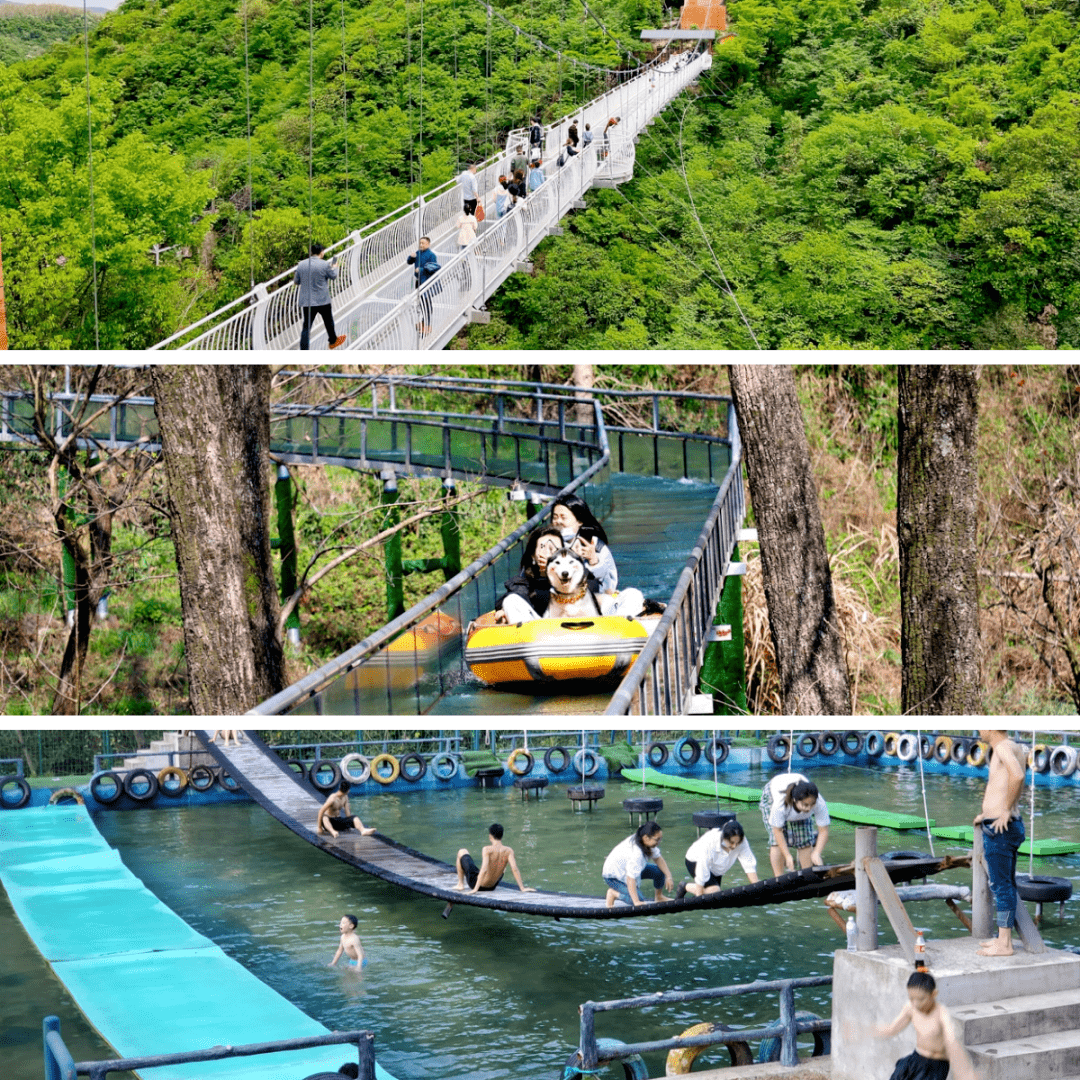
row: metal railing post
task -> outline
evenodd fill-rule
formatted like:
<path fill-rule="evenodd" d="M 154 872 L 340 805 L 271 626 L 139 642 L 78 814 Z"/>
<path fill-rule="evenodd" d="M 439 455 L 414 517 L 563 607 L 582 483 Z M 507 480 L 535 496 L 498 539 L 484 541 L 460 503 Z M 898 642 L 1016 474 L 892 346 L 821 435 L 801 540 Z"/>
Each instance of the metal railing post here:
<path fill-rule="evenodd" d="M 798 1066 L 797 1035 L 794 1000 L 794 988 L 791 982 L 787 982 L 780 991 L 779 999 L 780 1007 L 780 1021 L 784 1028 L 781 1040 L 781 1052 L 780 1063 L 786 1067 Z"/>
<path fill-rule="evenodd" d="M 76 1080 L 77 1076 L 74 1061 L 63 1040 L 60 1031 L 60 1019 L 55 1016 L 48 1016 L 43 1019 L 43 1043 L 45 1080 Z"/>
<path fill-rule="evenodd" d="M 367 1033 L 360 1039 L 358 1048 L 359 1080 L 375 1080 L 375 1063 L 374 1034 Z"/>
<path fill-rule="evenodd" d="M 582 1072 L 595 1072 L 598 1065 L 598 1050 L 595 1033 L 595 1014 L 592 1002 L 585 1002 L 579 1009 L 581 1019 L 580 1024 L 580 1035 L 579 1052 L 582 1059 Z"/>

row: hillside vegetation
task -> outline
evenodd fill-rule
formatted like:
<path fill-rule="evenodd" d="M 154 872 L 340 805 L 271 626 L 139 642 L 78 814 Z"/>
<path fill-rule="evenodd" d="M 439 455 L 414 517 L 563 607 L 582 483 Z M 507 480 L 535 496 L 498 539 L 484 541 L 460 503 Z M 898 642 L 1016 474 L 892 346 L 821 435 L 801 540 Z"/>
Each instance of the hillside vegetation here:
<path fill-rule="evenodd" d="M 717 46 L 712 72 L 671 106 L 639 142 L 636 179 L 621 190 L 591 192 L 588 211 L 571 215 L 566 235 L 541 245 L 534 276 L 515 275 L 496 296 L 492 324 L 468 331 L 471 347 L 684 348 L 718 347 L 1021 348 L 1075 347 L 1080 340 L 1080 48 L 1073 0 L 732 0 L 728 18 L 737 35 Z M 426 0 L 422 27 L 419 2 L 310 0 L 128 0 L 91 34 L 96 253 L 91 246 L 84 59 L 80 42 L 56 45 L 44 57 L 0 69 L 0 209 L 12 343 L 16 347 L 84 347 L 94 344 L 92 266 L 96 255 L 101 347 L 145 347 L 295 263 L 309 237 L 337 238 L 449 177 L 467 160 L 488 156 L 537 106 L 551 120 L 604 88 L 605 79 L 571 67 L 574 56 L 604 67 L 634 65 L 573 0 L 535 0 L 498 10 L 561 53 L 540 51 L 473 0 Z M 656 0 L 607 0 L 593 8 L 614 36 L 641 51 L 638 32 L 666 17 Z M 155 266 L 153 245 L 172 248 Z"/>
<path fill-rule="evenodd" d="M 40 56 L 56 42 L 67 41 L 84 30 L 83 12 L 75 7 L 55 4 L 32 4 L 0 3 L 0 66 Z M 100 14 L 88 13 L 89 24 L 93 27 L 100 19 Z"/>

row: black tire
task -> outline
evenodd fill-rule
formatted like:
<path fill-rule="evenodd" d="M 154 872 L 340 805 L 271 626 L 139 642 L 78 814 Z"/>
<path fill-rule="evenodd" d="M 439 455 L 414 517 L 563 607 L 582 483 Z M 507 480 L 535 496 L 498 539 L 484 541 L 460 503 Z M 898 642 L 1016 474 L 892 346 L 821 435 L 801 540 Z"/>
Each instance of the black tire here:
<path fill-rule="evenodd" d="M 206 765 L 195 765 L 189 772 L 189 783 L 193 789 L 200 792 L 204 792 L 208 790 L 213 786 L 215 779 L 215 773 L 213 769 Z"/>
<path fill-rule="evenodd" d="M 240 783 L 229 773 L 227 769 L 223 767 L 218 772 L 216 777 L 219 784 L 227 791 L 231 793 L 236 793 L 242 790 Z"/>
<path fill-rule="evenodd" d="M 820 734 L 818 738 L 819 744 L 819 752 L 824 756 L 834 756 L 840 748 L 840 740 L 836 733 L 831 731 L 825 731 Z"/>
<path fill-rule="evenodd" d="M 790 749 L 790 739 L 785 735 L 777 734 L 770 736 L 767 745 L 767 755 L 773 763 L 779 764 L 784 762 L 788 757 Z"/>
<path fill-rule="evenodd" d="M 861 753 L 865 744 L 865 739 L 861 732 L 854 730 L 849 730 L 844 733 L 840 740 L 841 748 L 846 755 L 854 757 Z"/>
<path fill-rule="evenodd" d="M 731 811 L 712 811 L 696 811 L 692 816 L 692 822 L 694 826 L 707 829 L 720 828 L 729 821 L 738 819 L 736 813 Z"/>
<path fill-rule="evenodd" d="M 757 1059 L 758 1064 L 779 1061 L 781 1050 L 781 1038 L 774 1037 L 767 1039 L 763 1039 L 760 1044 Z M 813 1032 L 814 1046 L 812 1057 L 828 1056 L 831 1051 L 831 1041 L 830 1032 Z M 822 1019 L 815 1014 L 798 1009 L 795 1014 L 795 1020 Z"/>
<path fill-rule="evenodd" d="M 102 805 L 111 805 L 119 799 L 124 790 L 122 778 L 113 771 L 102 771 L 92 777 L 89 784 L 89 790 L 92 797 Z M 112 793 L 106 796 L 100 792 L 100 784 L 107 780 L 113 784 Z"/>
<path fill-rule="evenodd" d="M 883 733 L 877 730 L 873 730 L 867 733 L 865 740 L 865 746 L 866 752 L 869 758 L 874 759 L 880 758 L 884 753 L 885 749 L 885 737 Z"/>
<path fill-rule="evenodd" d="M 318 791 L 325 794 L 335 790 L 339 785 L 341 778 L 340 768 L 336 762 L 321 759 L 314 762 L 309 770 L 309 780 L 312 786 Z M 326 769 L 331 769 L 331 780 L 323 781 L 318 778 L 318 774 Z"/>
<path fill-rule="evenodd" d="M 667 746 L 664 743 L 656 741 L 651 743 L 647 749 L 646 758 L 648 764 L 654 768 L 660 768 L 668 761 L 669 753 Z"/>
<path fill-rule="evenodd" d="M 0 805 L 4 809 L 18 809 L 24 807 L 31 799 L 31 788 L 24 778 L 16 775 L 11 775 L 0 778 L 0 794 L 9 784 L 15 784 L 19 793 L 17 801 L 9 801 L 4 797 L 0 797 Z"/>
<path fill-rule="evenodd" d="M 919 736 L 919 748 L 921 757 L 925 761 L 933 760 L 936 736 L 924 733 Z"/>
<path fill-rule="evenodd" d="M 720 737 L 713 737 L 704 745 L 704 753 L 709 764 L 722 764 L 728 757 L 730 750 L 730 744 L 724 739 Z"/>
<path fill-rule="evenodd" d="M 690 736 L 686 736 L 675 743 L 674 750 L 674 756 L 676 761 L 680 766 L 688 768 L 694 766 L 700 760 L 702 749 L 697 740 Z"/>
<path fill-rule="evenodd" d="M 124 791 L 129 797 L 138 802 L 146 802 L 152 800 L 158 791 L 159 787 L 156 775 L 151 770 L 139 768 L 130 771 L 125 775 L 123 783 Z M 145 779 L 148 783 L 147 788 L 141 792 L 135 789 L 135 783 L 136 779 Z"/>
<path fill-rule="evenodd" d="M 653 812 L 658 812 L 663 809 L 663 800 L 658 797 L 633 797 L 624 799 L 622 803 L 623 809 L 630 813 Z"/>
<path fill-rule="evenodd" d="M 897 860 L 918 859 L 923 859 L 928 857 L 926 853 L 915 851 L 891 851 L 880 855 L 879 858 L 884 862 Z"/>
<path fill-rule="evenodd" d="M 553 774 L 557 774 L 563 772 L 569 765 L 572 759 L 568 750 L 562 746 L 555 746 L 547 749 L 544 755 L 544 764 L 546 769 Z M 561 763 L 557 767 L 554 763 L 554 756 L 559 754 Z"/>
<path fill-rule="evenodd" d="M 400 774 L 406 781 L 414 783 L 420 781 L 426 774 L 428 766 L 426 761 L 422 755 L 416 752 L 412 752 L 400 758 Z M 409 765 L 414 763 L 416 767 L 414 771 L 410 771 Z"/>
<path fill-rule="evenodd" d="M 1073 882 L 1065 878 L 1039 875 L 1015 874 L 1017 892 L 1022 900 L 1037 902 L 1061 902 L 1070 898 L 1073 891 Z"/>
<path fill-rule="evenodd" d="M 971 743 L 970 738 L 958 737 L 954 739 L 951 751 L 951 762 L 958 764 L 965 764 L 967 761 L 969 748 Z"/>
<path fill-rule="evenodd" d="M 307 779 L 308 773 L 307 768 L 303 762 L 297 759 L 287 759 L 282 762 L 290 772 L 294 774 L 295 778 L 302 783 Z"/>
<path fill-rule="evenodd" d="M 798 737 L 796 741 L 796 747 L 800 755 L 804 757 L 812 757 L 817 755 L 820 750 L 820 741 L 818 735 L 811 733 L 807 733 Z"/>

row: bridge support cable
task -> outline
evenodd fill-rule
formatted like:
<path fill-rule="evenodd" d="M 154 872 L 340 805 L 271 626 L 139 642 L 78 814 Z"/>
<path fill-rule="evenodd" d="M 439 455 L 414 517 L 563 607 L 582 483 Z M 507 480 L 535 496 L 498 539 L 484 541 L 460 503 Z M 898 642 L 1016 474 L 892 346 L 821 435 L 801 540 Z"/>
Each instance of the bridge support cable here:
<path fill-rule="evenodd" d="M 642 73 L 578 108 L 550 126 L 544 151 L 546 183 L 502 219 L 496 219 L 494 203 L 498 175 L 507 170 L 506 152 L 493 155 L 477 169 L 478 189 L 484 193 L 488 222 L 471 247 L 459 256 L 453 222 L 460 210 L 460 197 L 453 179 L 327 247 L 324 257 L 338 256 L 339 278 L 330 283 L 337 323 L 347 331 L 351 348 L 441 348 L 472 319 L 470 315 L 525 260 L 531 251 L 592 186 L 613 187 L 633 176 L 635 135 L 675 97 L 712 64 L 709 54 L 696 54 L 677 67 L 673 59 L 642 69 Z M 259 347 L 276 350 L 297 348 L 301 319 L 297 291 L 288 287 L 294 273 L 290 269 L 152 348 L 243 350 Z M 428 235 L 443 267 L 425 288 L 434 293 L 438 317 L 431 334 L 419 340 L 414 317 L 419 301 L 405 257 L 415 251 L 418 235 Z M 591 124 L 596 137 L 592 146 L 558 168 L 558 138 L 573 119 Z M 623 118 L 606 140 L 599 135 L 610 117 Z M 322 327 L 312 331 L 312 348 L 327 347 Z M 525 130 L 510 132 L 508 147 L 527 141 Z"/>

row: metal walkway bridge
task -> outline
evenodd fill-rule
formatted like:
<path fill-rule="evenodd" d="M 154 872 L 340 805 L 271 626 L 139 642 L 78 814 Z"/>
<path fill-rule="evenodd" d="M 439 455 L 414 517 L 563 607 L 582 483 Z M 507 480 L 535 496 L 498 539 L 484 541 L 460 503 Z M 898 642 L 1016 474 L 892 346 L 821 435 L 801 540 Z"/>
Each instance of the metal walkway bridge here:
<path fill-rule="evenodd" d="M 544 508 L 430 595 L 342 655 L 253 710 L 256 714 L 331 713 L 350 715 L 423 714 L 441 712 L 499 715 L 516 712 L 685 714 L 691 708 L 715 611 L 745 514 L 741 446 L 733 404 L 729 398 L 676 392 L 592 390 L 583 402 L 572 387 L 443 376 L 363 376 L 304 372 L 343 388 L 332 405 L 280 404 L 271 409 L 271 457 L 284 465 L 336 465 L 384 476 L 454 477 L 517 489 L 511 493 L 540 498 L 574 490 L 606 524 L 623 582 L 667 603 L 667 610 L 617 690 L 554 698 L 539 685 L 535 694 L 514 694 L 481 686 L 463 662 L 463 632 L 471 620 L 494 607 L 508 578 L 516 575 L 527 534 L 547 519 Z M 100 415 L 80 446 L 103 451 L 133 446 L 154 454 L 160 450 L 153 399 L 96 397 Z M 0 396 L 0 445 L 26 449 L 36 445 L 31 420 L 32 404 L 24 394 Z M 56 394 L 51 426 L 63 435 L 79 401 L 72 395 Z M 363 384 L 362 398 L 349 389 L 350 381 Z"/>
<path fill-rule="evenodd" d="M 664 107 L 712 64 L 708 52 L 693 52 L 659 62 L 548 127 L 543 154 L 545 182 L 501 219 L 496 218 L 495 202 L 500 174 L 510 175 L 508 161 L 519 144 L 528 145 L 528 131 L 510 131 L 505 153 L 494 156 L 477 168 L 477 188 L 487 216 L 475 241 L 460 252 L 454 222 L 463 207 L 460 189 L 453 179 L 327 247 L 324 257 L 338 256 L 339 277 L 330 286 L 336 326 L 350 349 L 441 349 L 470 322 L 488 321 L 482 305 L 513 272 L 529 268 L 528 255 L 545 237 L 559 233 L 558 221 L 570 210 L 584 208 L 583 196 L 592 187 L 612 187 L 632 177 L 637 137 Z M 153 349 L 276 350 L 298 349 L 302 316 L 292 268 L 158 344 Z M 412 268 L 405 263 L 421 236 L 429 236 L 441 269 L 422 289 L 415 290 Z M 582 133 L 590 123 L 595 140 L 560 168 L 557 163 L 569 124 L 576 120 Z M 311 332 L 310 348 L 327 349 L 326 334 L 320 319 Z M 604 135 L 608 119 L 619 117 L 620 123 Z M 422 336 L 421 323 L 431 328 Z"/>

